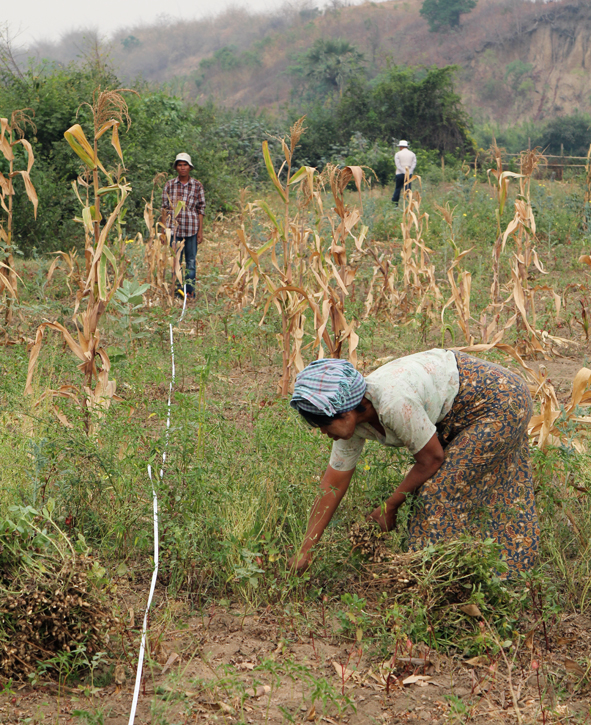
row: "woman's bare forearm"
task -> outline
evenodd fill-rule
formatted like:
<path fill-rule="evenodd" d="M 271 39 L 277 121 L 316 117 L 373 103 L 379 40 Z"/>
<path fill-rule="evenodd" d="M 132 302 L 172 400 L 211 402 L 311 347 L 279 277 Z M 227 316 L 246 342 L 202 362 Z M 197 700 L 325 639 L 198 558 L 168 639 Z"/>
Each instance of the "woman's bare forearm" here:
<path fill-rule="evenodd" d="M 354 470 L 348 471 L 337 471 L 329 465 L 320 484 L 321 492 L 314 502 L 310 515 L 305 537 L 299 552 L 305 554 L 319 541 L 326 527 L 330 522 L 349 486 Z"/>

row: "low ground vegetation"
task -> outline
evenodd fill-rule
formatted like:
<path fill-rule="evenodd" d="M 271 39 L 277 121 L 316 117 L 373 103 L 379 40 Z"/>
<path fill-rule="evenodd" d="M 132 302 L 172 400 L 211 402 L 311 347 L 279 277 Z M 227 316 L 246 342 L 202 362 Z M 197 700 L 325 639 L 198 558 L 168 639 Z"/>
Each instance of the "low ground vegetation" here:
<path fill-rule="evenodd" d="M 51 320 L 73 334 L 76 295 L 88 287 L 82 262 L 79 287 L 70 268 L 47 257 L 15 261 L 20 291 L 0 351 L 1 428 L 0 561 L 7 561 L 0 579 L 0 671 L 2 719 L 7 722 L 126 722 L 145 602 L 153 564 L 152 491 L 147 466 L 158 472 L 164 449 L 168 461 L 154 481 L 160 504 L 161 561 L 150 625 L 147 667 L 138 717 L 155 722 L 360 722 L 585 722 L 589 712 L 590 480 L 587 425 L 590 297 L 586 258 L 590 245 L 583 176 L 559 182 L 543 179 L 543 159 L 526 153 L 510 176 L 493 148 L 482 168 L 460 166 L 416 180 L 403 208 L 393 209 L 388 190 L 375 185 L 350 190 L 340 168 L 321 175 L 305 169 L 287 186 L 275 143 L 262 167 L 278 174 L 271 191 L 243 191 L 240 212 L 210 221 L 199 257 L 197 300 L 183 314 L 170 293 L 172 268 L 166 267 L 168 294 L 145 254 L 153 233 L 129 243 L 115 225 L 111 244 L 125 278 L 118 299 L 101 314 L 100 339 L 118 395 L 108 406 L 88 407 L 93 389 L 57 396 L 46 393 L 80 386 L 79 360 L 64 350 L 64 337 L 48 329 L 25 395 L 31 346 L 39 326 Z M 461 542 L 429 548 L 418 556 L 405 553 L 404 515 L 395 534 L 377 539 L 364 528 L 364 516 L 397 485 L 410 461 L 404 452 L 368 446 L 349 493 L 321 543 L 311 570 L 298 580 L 286 570 L 287 557 L 297 549 L 329 450 L 328 441 L 302 425 L 277 388 L 298 366 L 318 355 L 318 344 L 338 341 L 338 310 L 354 327 L 358 368 L 367 373 L 388 358 L 435 346 L 465 346 L 523 373 L 532 385 L 542 422 L 532 429 L 532 452 L 543 541 L 539 566 L 524 578 L 507 582 L 493 542 Z M 173 325 L 176 372 L 170 429 L 166 428 L 171 370 L 169 325 Z M 297 284 L 269 287 L 290 274 Z M 304 305 L 297 289 L 308 290 L 313 304 Z M 110 265 L 106 280 L 114 286 L 118 275 Z M 299 139 L 286 139 L 291 154 Z"/>

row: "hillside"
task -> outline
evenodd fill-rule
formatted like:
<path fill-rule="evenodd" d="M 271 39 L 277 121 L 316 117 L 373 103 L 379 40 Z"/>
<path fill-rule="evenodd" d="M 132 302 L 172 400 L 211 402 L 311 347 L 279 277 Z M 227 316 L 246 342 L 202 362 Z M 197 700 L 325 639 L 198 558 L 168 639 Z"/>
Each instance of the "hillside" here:
<path fill-rule="evenodd" d="M 459 88 L 468 109 L 477 120 L 502 123 L 541 120 L 576 111 L 591 111 L 591 6 L 584 0 L 565 0 L 547 3 L 533 3 L 528 0 L 481 0 L 473 13 L 463 16 L 461 29 L 447 33 L 430 33 L 426 21 L 418 14 L 423 0 L 390 0 L 386 2 L 329 8 L 322 13 L 310 6 L 278 15 L 253 15 L 243 10 L 234 10 L 208 20 L 126 28 L 110 39 L 110 58 L 123 79 L 143 78 L 150 83 L 167 84 L 174 91 L 201 102 L 211 98 L 228 107 L 253 106 L 276 108 L 294 99 L 294 80 L 288 69 L 319 38 L 345 38 L 364 54 L 369 74 L 374 75 L 390 63 L 417 65 L 459 64 Z M 74 33 L 64 38 L 59 45 L 43 45 L 31 50 L 39 57 L 68 61 L 88 51 L 89 37 Z"/>

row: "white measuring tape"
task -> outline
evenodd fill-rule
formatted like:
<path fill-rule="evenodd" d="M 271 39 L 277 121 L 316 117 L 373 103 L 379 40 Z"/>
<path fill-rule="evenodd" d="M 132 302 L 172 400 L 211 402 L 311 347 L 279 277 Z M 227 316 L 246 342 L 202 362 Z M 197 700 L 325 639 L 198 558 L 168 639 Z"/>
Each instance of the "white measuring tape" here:
<path fill-rule="evenodd" d="M 159 561 L 158 499 L 152 475 L 152 466 L 148 464 L 147 471 L 152 486 L 153 502 L 154 537 L 154 566 L 149 594 L 143 622 L 141 642 L 138 657 L 138 663 L 134 691 L 129 720 L 129 725 L 133 725 L 135 718 L 141 684 L 147 634 L 148 618 L 157 580 Z M 159 477 L 162 481 L 166 459 L 166 450 L 168 445 L 171 416 L 171 409 L 172 393 L 175 380 L 175 368 L 173 326 L 169 324 L 171 359 L 171 379 L 169 389 L 165 443 L 162 457 L 162 464 Z M 186 307 L 186 283 L 183 288 L 184 296 L 182 312 L 177 324 L 181 322 L 184 316 Z"/>

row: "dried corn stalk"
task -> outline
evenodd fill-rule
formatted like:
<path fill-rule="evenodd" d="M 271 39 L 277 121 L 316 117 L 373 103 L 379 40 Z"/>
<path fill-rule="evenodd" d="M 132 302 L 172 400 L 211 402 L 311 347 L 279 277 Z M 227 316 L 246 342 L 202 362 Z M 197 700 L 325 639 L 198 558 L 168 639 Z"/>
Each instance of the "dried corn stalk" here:
<path fill-rule="evenodd" d="M 366 228 L 356 238 L 352 232 L 361 219 L 360 210 L 346 206 L 344 195 L 349 182 L 354 181 L 359 193 L 365 176 L 361 167 L 329 167 L 321 178 L 312 167 L 302 167 L 292 176 L 291 167 L 294 151 L 304 129 L 302 118 L 292 127 L 288 143 L 280 138 L 285 161 L 277 172 L 270 157 L 267 141 L 263 143 L 263 153 L 269 176 L 283 206 L 283 213 L 280 218 L 264 200 L 248 206 L 250 213 L 263 212 L 266 216 L 269 239 L 256 251 L 250 244 L 243 223 L 238 231 L 239 255 L 234 268 L 237 273 L 233 286 L 232 297 L 242 304 L 250 285 L 254 302 L 259 282 L 266 287 L 268 295 L 261 324 L 272 304 L 281 316 L 282 333 L 278 336 L 282 351 L 282 376 L 279 389 L 282 396 L 288 393 L 294 372 L 305 367 L 301 352 L 307 348 L 317 349 L 318 358 L 324 357 L 324 346 L 331 357 L 340 357 L 347 341 L 349 358 L 355 365 L 358 340 L 352 321 L 347 320 L 344 304 L 357 270 L 347 261 L 346 240 L 351 236 L 361 251 Z M 330 185 L 334 201 L 336 218 L 324 212 L 322 190 L 325 184 Z M 307 309 L 313 313 L 314 336 L 311 342 L 303 347 Z M 307 210 L 312 203 L 316 209 L 316 228 L 310 227 Z M 328 240 L 319 232 L 323 221 L 329 221 L 332 239 Z M 291 193 L 291 187 L 297 184 L 300 190 L 296 201 Z M 279 180 L 285 170 L 285 182 Z"/>
<path fill-rule="evenodd" d="M 473 248 L 461 251 L 455 241 L 454 222 L 453 216 L 455 209 L 451 209 L 450 204 L 446 203 L 445 207 L 435 206 L 438 212 L 447 225 L 449 236 L 448 240 L 454 252 L 454 260 L 447 271 L 447 275 L 452 293 L 447 303 L 441 309 L 441 321 L 443 326 L 445 312 L 448 307 L 453 304 L 457 312 L 458 323 L 468 345 L 473 344 L 474 338 L 470 330 L 471 316 L 470 312 L 471 290 L 471 273 L 461 269 L 461 261 Z"/>
<path fill-rule="evenodd" d="M 489 169 L 489 177 L 493 176 L 496 180 L 498 235 L 493 252 L 493 284 L 491 290 L 491 304 L 481 315 L 481 329 L 486 330 L 483 339 L 487 342 L 494 333 L 496 341 L 500 340 L 497 334 L 501 312 L 510 303 L 516 316 L 514 321 L 522 335 L 519 343 L 522 354 L 532 354 L 539 353 L 547 357 L 553 346 L 569 344 L 568 340 L 553 336 L 536 328 L 537 320 L 535 304 L 535 292 L 542 290 L 550 291 L 554 298 L 557 318 L 560 312 L 561 298 L 548 285 L 538 285 L 530 288 L 528 279 L 532 265 L 542 274 L 546 274 L 535 249 L 536 225 L 531 203 L 530 188 L 533 173 L 546 158 L 536 149 L 522 152 L 520 159 L 521 174 L 503 170 L 500 150 L 494 146 L 497 169 Z M 511 265 L 511 278 L 507 286 L 508 297 L 504 301 L 500 299 L 499 261 L 509 239 L 513 240 L 515 248 Z M 505 230 L 501 233 L 500 221 L 508 195 L 509 184 L 512 179 L 519 179 L 519 190 L 514 203 L 515 213 Z M 487 324 L 487 311 L 491 314 L 491 321 Z"/>
<path fill-rule="evenodd" d="M 420 192 L 404 189 L 404 205 L 401 224 L 402 242 L 400 255 L 402 264 L 402 276 L 400 288 L 396 266 L 389 261 L 387 254 L 379 254 L 375 245 L 366 247 L 365 253 L 373 258 L 374 263 L 373 274 L 365 301 L 364 318 L 384 309 L 393 321 L 407 323 L 422 315 L 433 320 L 437 309 L 442 301 L 442 295 L 435 278 L 435 268 L 430 259 L 431 250 L 424 244 L 423 235 L 427 229 L 429 215 L 420 211 L 421 197 Z M 419 176 L 413 176 L 411 181 L 420 180 Z"/>
<path fill-rule="evenodd" d="M 387 252 L 378 253 L 376 243 L 366 248 L 366 253 L 373 258 L 374 264 L 372 278 L 369 285 L 364 306 L 364 320 L 371 316 L 376 316 L 383 312 L 393 317 L 399 309 L 400 295 L 397 284 L 398 280 L 398 271 L 396 265 L 392 264 L 390 260 L 391 253 Z"/>
<path fill-rule="evenodd" d="M 528 432 L 533 444 L 543 450 L 551 446 L 560 446 L 572 447 L 579 452 L 585 452 L 585 446 L 579 435 L 591 422 L 591 416 L 581 414 L 581 408 L 589 408 L 591 404 L 591 370 L 585 367 L 581 368 L 574 377 L 570 398 L 564 406 L 559 403 L 554 386 L 548 378 L 546 369 L 542 364 L 537 371 L 528 365 L 514 347 L 501 343 L 481 344 L 459 348 L 461 352 L 474 353 L 482 353 L 494 348 L 504 352 L 520 365 L 533 398 L 539 401 L 540 412 L 533 415 L 529 422 Z"/>
<path fill-rule="evenodd" d="M 164 299 L 169 305 L 173 305 L 174 295 L 174 284 L 170 284 L 167 280 L 170 272 L 170 278 L 182 286 L 182 274 L 180 260 L 184 242 L 173 242 L 171 229 L 167 228 L 156 220 L 154 213 L 154 193 L 159 184 L 166 179 L 166 173 L 156 175 L 153 181 L 153 186 L 149 202 L 145 202 L 144 213 L 144 220 L 149 234 L 145 242 L 145 262 L 147 270 L 146 282 L 150 285 L 155 299 Z"/>
<path fill-rule="evenodd" d="M 589 225 L 589 216 L 591 213 L 591 145 L 590 145 L 587 156 L 586 167 L 586 185 L 584 201 L 584 217 L 583 226 L 585 231 L 588 231 Z"/>
<path fill-rule="evenodd" d="M 79 304 L 85 289 L 85 275 L 81 270 L 78 261 L 77 250 L 73 249 L 68 253 L 60 251 L 54 253 L 55 257 L 47 273 L 47 284 L 51 281 L 57 269 L 63 266 L 66 271 L 66 283 L 71 294 L 74 294 L 72 283 L 76 289 L 76 298 L 79 306 Z"/>
<path fill-rule="evenodd" d="M 433 252 L 424 244 L 423 235 L 428 226 L 429 215 L 425 212 L 421 212 L 421 194 L 408 188 L 404 193 L 405 202 L 403 212 L 401 225 L 402 235 L 402 248 L 401 253 L 404 291 L 399 303 L 407 315 L 417 315 L 424 314 L 431 318 L 435 318 L 436 309 L 441 304 L 443 297 L 435 278 L 435 266 L 431 263 L 429 255 Z M 420 177 L 416 176 L 412 178 L 420 181 Z"/>
<path fill-rule="evenodd" d="M 0 205 L 6 214 L 5 225 L 0 222 L 0 243 L 3 247 L 3 258 L 0 262 L 0 294 L 5 291 L 8 296 L 5 315 L 5 321 L 8 325 L 12 318 L 12 300 L 17 299 L 18 289 L 18 278 L 14 266 L 13 231 L 13 199 L 15 194 L 14 179 L 19 176 L 22 178 L 27 196 L 33 206 L 35 219 L 37 214 L 38 200 L 36 192 L 30 177 L 30 173 L 35 160 L 31 144 L 24 138 L 27 125 L 36 133 L 36 127 L 27 112 L 32 109 L 15 110 L 9 118 L 0 118 L 0 150 L 8 164 L 8 173 L 7 177 L 0 171 Z M 27 157 L 27 170 L 18 170 L 14 168 L 15 156 L 14 150 L 20 143 L 26 151 Z"/>
<path fill-rule="evenodd" d="M 87 273 L 83 289 L 77 294 L 73 318 L 77 329 L 77 342 L 64 326 L 56 322 L 46 322 L 39 326 L 30 355 L 25 393 L 33 394 L 32 380 L 46 327 L 61 332 L 65 342 L 79 360 L 85 383 L 79 388 L 72 386 L 46 391 L 45 396 L 80 399 L 84 409 L 86 430 L 90 434 L 94 429 L 93 417 L 100 418 L 115 397 L 116 382 L 108 379 L 110 362 L 106 352 L 100 345 L 99 322 L 110 300 L 121 283 L 123 274 L 108 243 L 109 235 L 114 228 L 118 231 L 118 238 L 122 241 L 122 218 L 124 205 L 131 188 L 122 176 L 119 168 L 114 176 L 106 171 L 98 156 L 98 141 L 107 132 L 111 132 L 111 143 L 123 162 L 118 133 L 119 125 L 130 122 L 126 101 L 118 91 L 99 91 L 95 92 L 91 109 L 94 126 L 93 145 L 89 143 L 81 126 L 76 124 L 65 132 L 65 138 L 92 174 L 93 204 L 89 205 L 89 198 L 83 202 L 82 218 L 85 228 L 92 231 L 92 247 L 87 250 Z M 100 201 L 103 196 L 113 192 L 116 197 L 115 206 L 105 223 L 101 226 Z M 87 300 L 86 310 L 79 314 L 78 309 L 83 299 Z M 101 187 L 99 183 L 99 170 L 108 183 Z M 92 385 L 94 377 L 98 382 L 93 390 Z M 67 419 L 62 414 L 59 419 L 65 423 Z M 97 357 L 102 367 L 97 368 Z"/>

